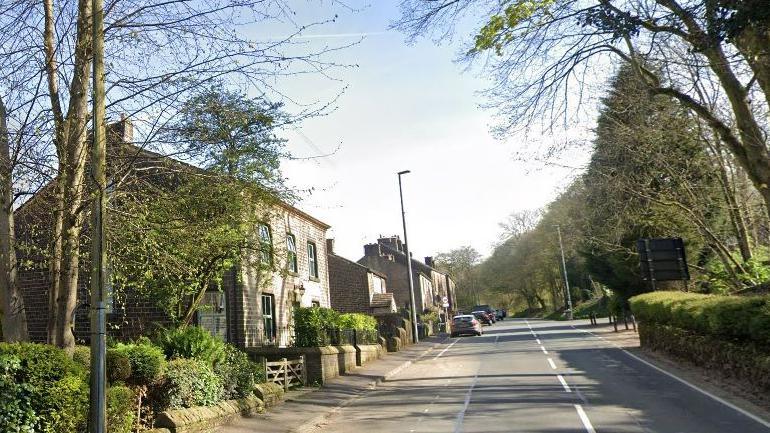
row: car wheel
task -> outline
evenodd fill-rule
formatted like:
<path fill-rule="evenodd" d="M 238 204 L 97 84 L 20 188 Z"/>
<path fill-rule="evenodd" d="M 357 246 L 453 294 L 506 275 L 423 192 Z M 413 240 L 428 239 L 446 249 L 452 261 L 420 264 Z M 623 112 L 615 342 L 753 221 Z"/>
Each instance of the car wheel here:
<path fill-rule="evenodd" d="M 476 333 L 476 336 L 482 336 L 482 332 L 480 331 Z"/>

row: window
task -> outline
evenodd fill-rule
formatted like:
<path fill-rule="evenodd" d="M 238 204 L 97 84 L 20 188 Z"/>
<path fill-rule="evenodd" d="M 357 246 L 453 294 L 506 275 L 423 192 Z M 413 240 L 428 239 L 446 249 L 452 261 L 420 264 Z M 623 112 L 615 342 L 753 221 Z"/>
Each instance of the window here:
<path fill-rule="evenodd" d="M 198 312 L 198 325 L 206 330 L 213 335 L 225 340 L 227 339 L 227 327 L 226 298 L 224 292 L 212 291 L 207 291 L 204 296 L 201 302 L 201 307 Z"/>
<path fill-rule="evenodd" d="M 263 334 L 266 340 L 273 340 L 275 337 L 274 305 L 274 299 L 272 294 L 264 294 L 261 296 L 263 327 Z"/>
<path fill-rule="evenodd" d="M 259 224 L 260 249 L 261 259 L 262 264 L 272 265 L 272 257 L 273 249 L 271 233 L 270 227 L 266 224 Z"/>
<path fill-rule="evenodd" d="M 318 272 L 317 251 L 316 246 L 313 242 L 308 242 L 307 246 L 308 254 L 309 276 L 312 278 L 318 278 Z"/>
<path fill-rule="evenodd" d="M 298 271 L 297 253 L 295 236 L 287 233 L 286 241 L 287 243 L 287 268 L 290 272 L 297 273 Z"/>

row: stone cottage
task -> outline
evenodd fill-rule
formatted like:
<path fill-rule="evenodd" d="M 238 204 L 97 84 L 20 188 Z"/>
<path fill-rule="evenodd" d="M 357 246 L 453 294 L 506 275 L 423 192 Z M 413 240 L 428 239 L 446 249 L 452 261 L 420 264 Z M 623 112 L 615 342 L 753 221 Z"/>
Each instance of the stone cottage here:
<path fill-rule="evenodd" d="M 330 306 L 327 257 L 325 238 L 330 226 L 289 204 L 280 201 L 264 210 L 264 220 L 253 229 L 261 244 L 261 260 L 270 262 L 272 271 L 260 274 L 245 262 L 225 273 L 219 287 L 211 287 L 202 300 L 204 307 L 197 314 L 196 323 L 239 347 L 284 346 L 291 343 L 293 309 L 298 306 Z M 108 335 L 123 339 L 133 338 L 169 324 L 169 319 L 155 303 L 130 290 L 123 290 L 121 296 L 111 299 L 111 309 L 108 315 Z M 28 264 L 19 270 L 19 281 L 24 297 L 28 317 L 30 338 L 34 341 L 45 341 L 47 336 L 48 298 L 50 274 L 42 255 L 29 254 L 20 256 L 20 262 Z M 123 176 L 139 175 L 137 168 L 159 170 L 165 167 L 189 170 L 200 170 L 187 164 L 132 146 L 133 128 L 130 121 L 123 120 L 109 126 L 108 157 L 112 163 L 124 165 L 113 169 L 123 171 Z M 51 183 L 16 210 L 16 234 L 20 241 L 45 250 L 51 241 L 51 194 L 53 187 Z M 87 343 L 89 334 L 88 303 L 88 263 L 80 265 L 78 307 L 75 311 L 75 336 L 78 341 Z M 89 251 L 88 236 L 83 236 L 82 251 Z"/>
<path fill-rule="evenodd" d="M 327 247 L 329 274 L 329 285 L 331 308 L 343 313 L 362 313 L 376 315 L 387 314 L 396 312 L 397 308 L 394 296 L 387 291 L 387 277 L 383 274 L 372 269 L 338 255 L 334 252 L 334 239 L 327 239 Z"/>
<path fill-rule="evenodd" d="M 357 261 L 360 264 L 383 274 L 387 277 L 389 292 L 393 293 L 398 308 L 409 308 L 410 301 L 407 261 L 404 245 L 399 236 L 395 235 L 390 237 L 380 237 L 376 243 L 364 245 L 364 257 Z M 454 283 L 450 284 L 451 278 L 427 264 L 412 258 L 413 283 L 415 291 L 415 303 L 418 314 L 430 309 L 440 310 L 445 309 L 451 314 L 455 309 Z M 443 297 L 448 299 L 448 307 L 443 307 Z"/>

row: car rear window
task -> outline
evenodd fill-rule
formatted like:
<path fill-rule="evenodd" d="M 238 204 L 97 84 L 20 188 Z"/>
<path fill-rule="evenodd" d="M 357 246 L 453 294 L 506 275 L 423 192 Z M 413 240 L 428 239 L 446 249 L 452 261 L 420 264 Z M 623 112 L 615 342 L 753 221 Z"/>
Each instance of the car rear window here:
<path fill-rule="evenodd" d="M 457 322 L 470 322 L 473 318 L 469 316 L 464 316 L 462 317 L 455 317 L 453 320 Z"/>

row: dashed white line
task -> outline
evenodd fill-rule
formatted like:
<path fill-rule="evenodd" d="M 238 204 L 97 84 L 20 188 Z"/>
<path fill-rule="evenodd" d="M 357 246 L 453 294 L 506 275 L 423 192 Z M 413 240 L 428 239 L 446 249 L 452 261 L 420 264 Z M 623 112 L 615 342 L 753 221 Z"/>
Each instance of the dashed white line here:
<path fill-rule="evenodd" d="M 574 406 L 583 425 L 587 433 L 596 433 L 596 431 L 592 425 L 587 415 L 580 404 L 575 404 Z"/>
<path fill-rule="evenodd" d="M 539 345 L 542 344 L 539 338 L 536 338 L 537 345 L 538 343 Z"/>
<path fill-rule="evenodd" d="M 542 351 L 544 354 L 548 354 L 548 352 L 545 348 L 545 347 L 541 345 L 540 347 Z"/>
<path fill-rule="evenodd" d="M 552 358 L 548 357 L 547 360 L 551 368 L 555 370 L 557 368 L 555 364 L 552 359 Z"/>
<path fill-rule="evenodd" d="M 558 374 L 557 377 L 559 381 L 563 387 L 566 392 L 572 392 L 572 391 L 561 374 Z"/>

